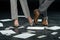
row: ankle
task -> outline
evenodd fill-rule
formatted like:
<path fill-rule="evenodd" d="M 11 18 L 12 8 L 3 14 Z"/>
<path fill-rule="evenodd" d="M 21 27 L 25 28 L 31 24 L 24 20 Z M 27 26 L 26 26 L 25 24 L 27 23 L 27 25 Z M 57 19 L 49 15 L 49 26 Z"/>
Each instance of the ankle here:
<path fill-rule="evenodd" d="M 18 19 L 15 19 L 14 22 L 14 26 L 17 26 L 15 27 L 19 26 L 19 24 Z"/>
<path fill-rule="evenodd" d="M 31 17 L 26 18 L 28 19 L 30 25 L 32 25 L 33 24 L 32 19 Z"/>

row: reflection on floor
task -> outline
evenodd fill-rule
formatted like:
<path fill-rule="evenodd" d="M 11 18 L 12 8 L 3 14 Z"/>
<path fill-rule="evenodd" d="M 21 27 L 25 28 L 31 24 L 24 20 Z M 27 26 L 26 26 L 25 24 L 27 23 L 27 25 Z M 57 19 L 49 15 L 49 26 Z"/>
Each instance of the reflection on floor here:
<path fill-rule="evenodd" d="M 9 19 L 5 20 L 0 20 L 0 40 L 60 40 L 60 24 L 59 20 L 60 22 L 59 18 L 60 20 L 59 16 L 60 18 L 59 14 L 53 14 L 51 15 L 50 13 L 49 18 L 49 25 L 47 26 L 42 26 L 41 24 L 41 20 L 39 21 L 37 25 L 30 26 L 26 18 L 19 18 L 20 27 L 16 28 L 13 26 L 13 20 Z M 55 16 L 54 17 L 54 15 L 55 15 Z M 23 19 L 24 19 L 24 20 L 23 21 Z"/>

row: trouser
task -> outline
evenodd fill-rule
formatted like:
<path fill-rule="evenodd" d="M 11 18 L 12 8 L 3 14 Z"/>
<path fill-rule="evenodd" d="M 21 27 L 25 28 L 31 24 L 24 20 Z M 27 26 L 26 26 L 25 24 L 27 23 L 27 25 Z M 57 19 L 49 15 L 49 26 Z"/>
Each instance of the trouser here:
<path fill-rule="evenodd" d="M 17 19 L 18 18 L 18 14 L 17 5 L 17 0 L 10 0 L 11 8 L 11 18 L 13 19 Z M 27 0 L 19 0 L 22 8 L 24 14 L 27 19 L 30 15 L 30 12 L 28 7 Z"/>
<path fill-rule="evenodd" d="M 40 0 L 40 2 L 39 0 L 40 4 L 39 8 L 40 12 L 43 17 L 44 19 L 44 17 L 47 18 L 47 10 L 50 5 L 55 1 L 53 0 Z"/>

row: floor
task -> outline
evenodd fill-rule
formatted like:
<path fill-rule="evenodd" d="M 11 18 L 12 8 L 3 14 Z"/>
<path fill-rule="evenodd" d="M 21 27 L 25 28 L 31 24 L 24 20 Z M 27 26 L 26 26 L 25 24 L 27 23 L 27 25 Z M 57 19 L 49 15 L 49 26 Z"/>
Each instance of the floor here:
<path fill-rule="evenodd" d="M 0 27 L 0 40 L 60 40 L 60 17 L 59 19 L 60 15 L 60 12 L 48 12 L 49 14 L 48 13 L 49 19 L 49 25 L 47 26 L 42 26 L 41 23 L 41 18 L 37 25 L 30 26 L 26 18 L 22 17 L 24 18 L 19 17 L 19 21 L 20 25 L 18 28 L 15 28 L 13 25 L 13 20 L 10 20 L 10 19 L 6 21 L 5 22 L 2 18 L 3 21 L 0 20 L 0 23 L 4 24 L 3 25 L 3 27 Z M 24 19 L 24 20 L 23 21 L 23 19 Z"/>

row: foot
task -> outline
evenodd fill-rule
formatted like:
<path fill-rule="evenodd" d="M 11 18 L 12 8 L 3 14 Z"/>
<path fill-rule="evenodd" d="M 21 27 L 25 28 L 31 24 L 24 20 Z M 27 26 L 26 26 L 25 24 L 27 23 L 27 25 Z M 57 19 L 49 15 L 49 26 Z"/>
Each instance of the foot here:
<path fill-rule="evenodd" d="M 47 19 L 43 19 L 42 22 L 43 27 L 44 26 L 48 26 L 48 20 Z"/>
<path fill-rule="evenodd" d="M 14 22 L 14 26 L 16 27 L 20 26 L 19 25 L 18 19 L 15 19 Z"/>
<path fill-rule="evenodd" d="M 32 26 L 33 25 L 32 18 L 30 17 L 26 18 L 28 19 L 30 25 Z"/>
<path fill-rule="evenodd" d="M 38 23 L 38 19 L 40 14 L 38 9 L 35 9 L 34 12 L 34 24 L 37 24 Z"/>

